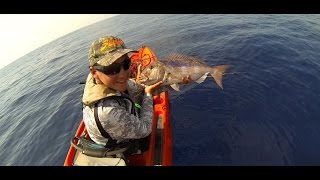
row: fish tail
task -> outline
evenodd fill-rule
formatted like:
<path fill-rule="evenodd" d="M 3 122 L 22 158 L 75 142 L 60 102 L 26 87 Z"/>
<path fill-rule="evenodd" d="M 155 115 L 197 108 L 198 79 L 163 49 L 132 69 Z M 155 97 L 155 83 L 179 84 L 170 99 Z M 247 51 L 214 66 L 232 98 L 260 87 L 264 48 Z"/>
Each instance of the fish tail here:
<path fill-rule="evenodd" d="M 212 68 L 210 73 L 211 75 L 214 79 L 218 86 L 222 89 L 223 89 L 222 82 L 222 77 L 224 73 L 229 66 L 230 65 L 220 65 L 216 66 Z"/>

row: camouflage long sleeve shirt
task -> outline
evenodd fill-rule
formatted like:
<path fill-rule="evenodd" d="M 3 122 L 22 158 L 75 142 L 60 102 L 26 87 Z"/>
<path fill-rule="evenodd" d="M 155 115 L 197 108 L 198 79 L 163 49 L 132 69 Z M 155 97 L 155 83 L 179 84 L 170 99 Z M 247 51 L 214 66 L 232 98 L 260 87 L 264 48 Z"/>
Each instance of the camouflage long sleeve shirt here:
<path fill-rule="evenodd" d="M 125 105 L 121 106 L 115 99 L 109 99 L 98 102 L 98 116 L 102 126 L 109 135 L 119 143 L 119 142 L 130 139 L 139 139 L 148 136 L 151 132 L 152 127 L 153 111 L 153 106 L 152 97 L 144 95 L 144 87 L 135 83 L 134 81 L 128 80 L 128 88 L 129 94 L 131 98 L 134 102 L 138 102 L 141 106 L 140 114 L 138 115 L 131 114 L 131 110 L 134 105 L 130 100 L 124 99 Z M 84 105 L 83 112 L 83 119 L 87 130 L 92 140 L 99 144 L 105 145 L 108 140 L 102 136 L 96 124 L 94 116 L 94 106 L 88 106 Z M 121 92 L 117 92 L 116 95 L 120 96 Z"/>

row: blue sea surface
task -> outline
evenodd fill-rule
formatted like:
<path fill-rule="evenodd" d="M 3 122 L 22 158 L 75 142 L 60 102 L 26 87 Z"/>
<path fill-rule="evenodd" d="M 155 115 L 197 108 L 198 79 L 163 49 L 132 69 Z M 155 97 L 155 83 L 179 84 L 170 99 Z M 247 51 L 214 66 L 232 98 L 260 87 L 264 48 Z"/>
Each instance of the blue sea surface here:
<path fill-rule="evenodd" d="M 320 165 L 320 15 L 293 14 L 261 15 L 220 15 L 216 14 L 206 15 L 132 15 L 126 14 L 113 17 L 75 31 L 53 41 L 27 54 L 0 70 L 0 92 L 1 96 L 0 111 L 0 165 L 7 166 L 62 166 L 64 162 L 71 140 L 82 118 L 82 106 L 81 101 L 84 85 L 79 84 L 88 74 L 87 55 L 91 42 L 103 35 L 113 35 L 122 38 L 128 47 L 136 49 L 143 45 L 149 45 L 160 59 L 173 52 L 196 57 L 211 66 L 228 63 L 230 67 L 223 78 L 223 90 L 219 89 L 210 76 L 201 84 L 192 83 L 181 92 L 170 92 L 170 117 L 173 141 L 173 166 L 204 165 L 212 166 L 227 165 Z"/>

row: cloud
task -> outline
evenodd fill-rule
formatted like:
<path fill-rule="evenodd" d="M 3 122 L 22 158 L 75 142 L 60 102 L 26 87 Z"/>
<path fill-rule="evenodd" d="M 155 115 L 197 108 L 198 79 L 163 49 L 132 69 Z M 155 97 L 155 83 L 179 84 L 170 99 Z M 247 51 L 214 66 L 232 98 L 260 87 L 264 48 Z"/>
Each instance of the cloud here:
<path fill-rule="evenodd" d="M 42 46 L 47 43 L 60 37 L 66 34 L 86 26 L 111 17 L 116 16 L 111 14 L 41 14 L 1 14 L 0 17 L 1 30 L 0 37 L 1 41 L 0 42 L 0 69 L 35 49 Z"/>

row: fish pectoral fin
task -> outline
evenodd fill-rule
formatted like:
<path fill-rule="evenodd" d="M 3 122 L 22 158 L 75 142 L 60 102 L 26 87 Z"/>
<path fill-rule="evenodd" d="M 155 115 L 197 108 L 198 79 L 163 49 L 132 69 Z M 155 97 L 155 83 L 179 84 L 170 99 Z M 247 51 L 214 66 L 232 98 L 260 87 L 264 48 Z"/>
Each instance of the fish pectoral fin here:
<path fill-rule="evenodd" d="M 179 86 L 179 85 L 175 83 L 176 84 L 169 85 L 176 91 L 180 91 Z"/>
<path fill-rule="evenodd" d="M 199 83 L 199 84 L 203 82 L 204 82 L 204 81 L 207 77 L 207 76 L 209 73 L 208 72 L 206 73 L 197 80 L 195 82 Z"/>

